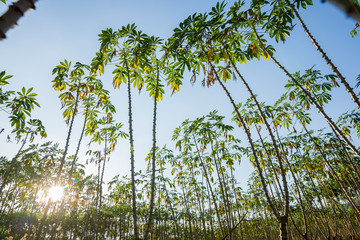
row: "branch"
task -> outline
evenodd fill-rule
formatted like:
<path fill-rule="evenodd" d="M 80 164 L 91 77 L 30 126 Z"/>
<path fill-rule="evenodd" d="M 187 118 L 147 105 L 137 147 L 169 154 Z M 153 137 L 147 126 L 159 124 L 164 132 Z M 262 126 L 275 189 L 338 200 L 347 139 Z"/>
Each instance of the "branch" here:
<path fill-rule="evenodd" d="M 344 12 L 350 17 L 354 19 L 359 22 L 360 22 L 360 6 L 355 3 L 351 0 L 327 0 L 334 5 L 340 9 Z M 326 1 L 324 0 L 321 1 Z"/>
<path fill-rule="evenodd" d="M 9 29 L 14 27 L 17 26 L 17 22 L 24 14 L 26 12 L 29 10 L 35 10 L 35 2 L 39 0 L 19 0 L 19 1 L 13 4 L 9 7 L 8 11 L 3 14 L 0 18 L 0 40 L 5 39 L 6 37 L 6 33 Z"/>
<path fill-rule="evenodd" d="M 242 222 L 243 222 L 247 214 L 246 212 L 245 214 L 240 220 L 230 231 L 231 232 L 229 232 L 221 239 L 224 240 L 238 227 L 238 225 Z"/>

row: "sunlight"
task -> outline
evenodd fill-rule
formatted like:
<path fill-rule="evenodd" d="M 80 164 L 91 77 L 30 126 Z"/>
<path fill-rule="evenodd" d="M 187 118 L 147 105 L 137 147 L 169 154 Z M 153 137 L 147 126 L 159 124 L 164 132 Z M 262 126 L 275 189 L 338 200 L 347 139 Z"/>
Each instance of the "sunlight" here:
<path fill-rule="evenodd" d="M 55 186 L 51 187 L 48 191 L 48 195 L 47 193 L 49 199 L 52 199 L 52 201 L 56 201 L 60 200 L 63 196 L 63 187 L 59 186 Z"/>

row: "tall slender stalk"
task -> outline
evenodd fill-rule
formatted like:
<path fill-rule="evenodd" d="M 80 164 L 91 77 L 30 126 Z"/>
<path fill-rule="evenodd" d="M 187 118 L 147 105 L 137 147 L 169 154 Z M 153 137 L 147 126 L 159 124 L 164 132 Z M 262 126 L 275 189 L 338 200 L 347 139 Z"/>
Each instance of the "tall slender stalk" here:
<path fill-rule="evenodd" d="M 153 139 L 152 140 L 153 144 L 152 149 L 152 164 L 151 162 L 152 167 L 151 188 L 150 202 L 149 209 L 149 215 L 144 235 L 144 240 L 148 240 L 148 234 L 150 233 L 152 225 L 153 211 L 154 207 L 155 189 L 155 183 L 156 163 L 156 132 L 157 102 L 158 93 L 159 89 L 158 90 L 159 80 L 159 64 L 157 61 L 157 73 L 155 89 L 153 113 L 153 124 L 152 135 Z"/>
<path fill-rule="evenodd" d="M 278 162 L 280 169 L 282 183 L 283 187 L 285 204 L 284 205 L 284 218 L 286 218 L 286 222 L 289 212 L 289 195 L 288 184 L 286 178 L 286 173 L 283 165 L 283 161 L 280 155 L 280 151 L 279 150 L 273 133 L 268 122 L 262 109 L 261 108 L 259 103 L 255 95 L 252 90 L 249 86 L 247 82 L 239 71 L 229 53 L 227 49 L 225 47 L 227 54 L 228 58 L 236 72 L 245 86 L 251 97 L 251 98 L 255 104 L 258 111 L 261 117 L 261 118 L 265 125 L 271 140 L 272 144 L 274 147 L 276 158 Z"/>
<path fill-rule="evenodd" d="M 360 210 L 359 208 L 351 197 L 350 194 L 343 184 L 341 180 L 339 178 L 333 167 L 331 165 L 322 149 L 313 138 L 305 126 L 304 127 L 304 128 L 306 132 L 312 141 L 318 149 L 329 170 L 331 174 L 339 185 L 340 185 L 340 189 L 342 190 L 345 195 L 346 199 L 349 201 L 350 205 L 350 207 L 351 205 L 359 218 L 360 216 Z"/>
<path fill-rule="evenodd" d="M 2 196 L 2 192 L 4 188 L 8 181 L 8 179 L 10 175 L 14 168 L 18 158 L 22 150 L 26 143 L 29 133 L 27 133 L 25 137 L 22 141 L 21 147 L 19 149 L 15 156 L 12 160 L 10 166 L 6 171 L 2 180 L 2 183 L 0 189 L 0 197 Z"/>
<path fill-rule="evenodd" d="M 225 86 L 220 79 L 212 63 L 208 54 L 206 54 L 208 63 L 211 67 L 212 71 L 215 73 L 217 81 L 225 92 L 228 97 L 241 124 L 245 132 L 253 154 L 255 164 L 259 173 L 259 175 L 261 183 L 265 196 L 272 211 L 278 220 L 280 224 L 280 238 L 284 240 L 288 238 L 287 233 L 287 217 L 281 216 L 277 210 L 276 209 L 275 205 L 271 199 L 267 188 L 267 184 L 266 184 L 257 154 L 255 150 L 254 146 L 249 129 L 246 126 L 246 124 L 244 120 L 240 114 L 233 99 L 228 91 Z"/>
<path fill-rule="evenodd" d="M 55 182 L 55 186 L 59 184 L 61 174 L 65 161 L 68 151 L 69 144 L 73 126 L 74 121 L 77 111 L 80 93 L 79 95 L 79 87 L 76 92 L 76 95 L 74 108 L 73 115 L 72 115 L 68 131 L 66 140 L 65 147 L 62 158 L 61 159 L 59 168 L 56 177 Z M 52 199 L 50 198 L 45 208 L 43 216 L 38 227 L 35 239 L 39 240 L 41 239 L 42 231 L 48 212 L 52 203 Z"/>
<path fill-rule="evenodd" d="M 327 55 L 313 36 L 307 27 L 300 15 L 295 6 L 288 1 L 290 0 L 284 0 L 291 8 L 293 12 L 294 12 L 298 19 L 305 32 L 315 47 L 320 53 L 322 57 L 330 67 L 332 70 L 338 77 L 340 81 L 345 87 L 347 91 L 350 95 L 352 99 L 359 109 L 360 107 L 360 102 L 358 96 L 354 93 L 353 89 L 346 80 L 345 78 Z"/>
<path fill-rule="evenodd" d="M 200 150 L 197 144 L 197 141 L 194 135 L 194 133 L 192 136 L 194 140 L 194 143 L 196 148 L 197 154 L 200 160 L 202 167 L 203 173 L 205 176 L 206 181 L 212 197 L 214 204 L 216 213 L 218 220 L 219 226 L 223 237 L 225 235 L 221 221 L 218 205 L 212 188 L 211 185 L 210 178 L 204 161 L 201 155 L 200 154 Z M 227 230 L 230 231 L 230 229 Z"/>
<path fill-rule="evenodd" d="M 85 130 L 87 119 L 87 110 L 85 116 L 83 125 L 82 129 L 78 143 L 74 157 L 74 158 L 71 164 L 71 168 L 68 174 L 67 178 L 68 184 L 69 182 L 70 184 L 73 173 L 76 161 L 80 148 L 82 140 Z M 57 229 L 59 224 L 60 224 L 61 217 L 63 216 L 65 207 L 65 199 L 68 194 L 68 191 L 65 191 L 65 195 L 62 200 L 61 204 L 59 208 L 59 211 L 56 218 L 55 223 L 52 229 L 51 238 L 49 239 L 53 239 L 55 235 L 56 229 Z"/>
<path fill-rule="evenodd" d="M 164 180 L 163 187 L 165 191 L 167 201 L 165 202 L 170 205 L 169 206 L 171 211 L 171 213 L 172 217 L 175 225 L 177 237 L 178 238 L 180 239 L 180 228 L 177 220 L 176 220 L 174 208 L 173 208 L 170 197 L 168 191 L 166 187 L 166 184 Z M 163 171 L 161 171 L 161 174 L 163 180 L 164 178 Z"/>
<path fill-rule="evenodd" d="M 139 240 L 139 234 L 137 221 L 137 215 L 136 196 L 135 175 L 135 168 L 134 163 L 135 165 L 134 152 L 133 127 L 132 124 L 133 123 L 132 114 L 132 106 L 131 89 L 130 72 L 127 59 L 124 56 L 124 61 L 126 66 L 127 74 L 127 81 L 128 103 L 129 131 L 130 151 L 131 173 L 132 198 L 132 210 L 133 216 L 134 236 L 135 240 Z"/>
<path fill-rule="evenodd" d="M 267 51 L 255 28 L 253 25 L 253 29 L 256 36 L 262 49 L 275 63 L 290 79 L 306 96 L 310 101 L 316 108 L 325 119 L 328 123 L 331 128 L 341 137 L 356 155 L 360 157 L 360 153 L 359 151 L 350 141 L 343 133 L 333 121 L 326 113 L 323 108 L 307 90 L 290 74 L 284 66 L 280 64 L 274 56 Z"/>

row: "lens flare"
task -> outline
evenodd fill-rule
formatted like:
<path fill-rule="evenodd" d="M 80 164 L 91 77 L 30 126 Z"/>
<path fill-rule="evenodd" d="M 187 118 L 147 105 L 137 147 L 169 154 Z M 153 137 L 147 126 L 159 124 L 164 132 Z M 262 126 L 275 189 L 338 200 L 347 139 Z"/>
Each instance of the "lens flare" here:
<path fill-rule="evenodd" d="M 49 199 L 52 199 L 52 201 L 56 201 L 60 200 L 63 196 L 63 187 L 58 186 L 54 186 L 52 187 L 48 190 L 48 194 L 47 195 Z"/>

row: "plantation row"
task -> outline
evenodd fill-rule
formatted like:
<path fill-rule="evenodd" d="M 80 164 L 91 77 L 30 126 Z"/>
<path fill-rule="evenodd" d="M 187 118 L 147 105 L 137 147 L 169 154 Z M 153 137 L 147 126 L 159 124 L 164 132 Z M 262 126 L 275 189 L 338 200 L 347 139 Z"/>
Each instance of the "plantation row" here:
<path fill-rule="evenodd" d="M 217 3 L 209 13 L 194 14 L 183 21 L 166 41 L 139 31 L 134 24 L 125 26 L 118 30 L 106 29 L 99 34 L 100 48 L 89 65 L 64 61 L 53 69 L 53 89 L 58 92 L 68 130 L 64 148 L 51 142 L 39 145 L 34 138 L 47 136 L 41 120 L 31 118 L 32 112 L 39 105 L 32 89 L 23 88 L 20 92 L 3 90 L 11 77 L 4 72 L 0 73 L 0 108 L 9 115 L 12 133 L 9 139 L 15 138 L 19 146 L 18 152 L 11 158 L 1 157 L 0 216 L 0 239 L 269 239 L 360 239 L 360 153 L 357 145 L 360 134 L 359 115 L 360 102 L 356 91 L 332 62 L 307 28 L 298 11 L 312 4 L 311 0 L 253 1 L 246 4 L 239 0 L 229 7 L 224 3 Z M 173 131 L 172 148 L 156 146 L 157 106 L 168 86 L 172 93 L 180 91 L 183 75 L 191 72 L 191 82 L 202 79 L 201 85 L 209 87 L 217 84 L 224 92 L 233 108 L 232 125 L 226 124 L 225 118 L 215 110 L 202 117 L 186 120 Z M 292 73 L 277 59 L 275 48 L 267 43 L 266 38 L 282 43 L 291 33 L 296 18 L 319 53 L 330 67 L 332 74 L 324 74 L 314 67 L 303 72 Z M 146 159 L 148 166 L 147 171 L 135 171 L 133 124 L 132 88 L 147 91 L 153 100 L 152 148 Z M 263 103 L 250 86 L 251 79 L 245 79 L 238 66 L 262 57 L 284 73 L 286 92 L 273 104 Z M 99 77 L 108 69 L 113 70 L 113 87 L 127 86 L 128 101 L 128 131 L 123 130 L 123 124 L 115 121 L 116 108 Z M 117 157 L 112 153 L 121 137 L 129 140 L 131 172 L 129 176 L 118 176 L 108 183 L 103 182 L 107 162 Z M 341 86 L 345 88 L 356 109 L 337 113 L 341 116 L 336 121 L 327 113 L 332 99 L 332 90 Z M 225 85 L 229 80 L 237 80 L 248 93 L 248 100 L 237 104 Z M 96 150 L 92 144 L 86 154 L 87 163 L 97 165 L 97 174 L 86 176 L 80 153 L 84 148 L 84 138 L 99 144 L 101 150 Z M 241 170 L 241 160 L 250 160 L 254 168 L 248 180 L 248 190 L 241 189 L 236 173 Z M 325 128 L 317 131 L 312 130 L 313 118 L 321 118 L 329 125 Z M 82 121 L 80 133 L 74 130 L 74 121 Z M 69 152 L 69 144 L 76 146 L 74 153 Z"/>

